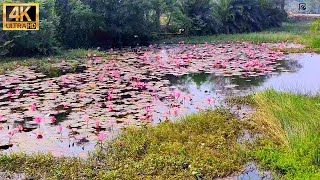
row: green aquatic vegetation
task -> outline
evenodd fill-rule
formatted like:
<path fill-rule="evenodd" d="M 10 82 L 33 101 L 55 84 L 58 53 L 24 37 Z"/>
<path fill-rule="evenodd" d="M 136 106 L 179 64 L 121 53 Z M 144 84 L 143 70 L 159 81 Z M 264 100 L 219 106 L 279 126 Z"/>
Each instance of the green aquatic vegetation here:
<path fill-rule="evenodd" d="M 8 58 L 0 62 L 0 74 L 3 74 L 10 71 L 22 66 L 27 67 L 31 67 L 37 71 L 42 73 L 48 76 L 49 77 L 56 77 L 61 75 L 61 69 L 58 65 L 58 64 L 63 61 L 53 58 L 55 59 L 45 58 Z M 75 61 L 71 61 L 67 63 L 69 63 L 73 65 L 73 67 L 77 67 L 80 63 Z"/>
<path fill-rule="evenodd" d="M 208 111 L 193 115 L 176 122 L 165 122 L 157 126 L 133 127 L 125 130 L 121 136 L 103 148 L 99 148 L 96 153 L 90 155 L 85 161 L 77 158 L 55 158 L 49 155 L 26 155 L 22 154 L 6 155 L 0 156 L 0 172 L 14 172 L 24 174 L 26 177 L 56 179 L 149 179 L 157 179 L 178 178 L 182 179 L 200 177 L 211 179 L 217 177 L 223 177 L 243 170 L 248 160 L 246 154 L 245 147 L 236 142 L 238 138 L 243 135 L 243 130 L 247 125 L 240 121 L 227 111 L 221 110 L 215 111 Z"/>
<path fill-rule="evenodd" d="M 223 177 L 232 173 L 242 170 L 246 162 L 244 149 L 237 143 L 237 139 L 241 136 L 244 125 L 227 111 L 217 111 L 213 112 L 205 112 L 190 116 L 178 122 L 173 123 L 167 122 L 155 127 L 151 127 L 138 129 L 130 129 L 120 138 L 111 144 L 104 161 L 110 162 L 110 174 L 118 178 L 129 179 L 152 178 L 150 179 L 161 178 L 170 178 L 175 177 L 181 179 L 191 178 L 195 176 L 211 179 L 215 177 Z"/>
<path fill-rule="evenodd" d="M 319 146 L 320 140 L 320 134 L 319 130 L 320 124 L 320 96 L 311 97 L 304 95 L 296 95 L 289 93 L 281 93 L 271 90 L 257 94 L 252 97 L 255 102 L 257 110 L 253 118 L 260 131 L 269 136 L 269 143 L 258 146 L 254 154 L 257 160 L 261 162 L 262 165 L 273 170 L 277 175 L 286 179 L 319 179 L 320 175 L 320 150 Z"/>

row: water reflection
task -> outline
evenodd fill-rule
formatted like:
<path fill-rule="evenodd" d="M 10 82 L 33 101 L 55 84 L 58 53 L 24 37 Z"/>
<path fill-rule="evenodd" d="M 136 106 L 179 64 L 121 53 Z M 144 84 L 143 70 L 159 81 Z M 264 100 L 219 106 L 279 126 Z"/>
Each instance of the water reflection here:
<path fill-rule="evenodd" d="M 198 98 L 202 98 L 209 95 L 216 95 L 217 93 L 225 95 L 247 94 L 271 88 L 281 91 L 300 93 L 317 94 L 320 89 L 320 55 L 304 54 L 299 55 L 290 55 L 291 60 L 285 61 L 281 61 L 277 67 L 276 71 L 265 76 L 254 76 L 250 77 L 236 76 L 227 77 L 221 76 L 216 76 L 212 74 L 205 73 L 184 75 L 179 77 L 171 75 L 167 76 L 173 86 L 175 86 L 181 91 L 192 94 Z"/>

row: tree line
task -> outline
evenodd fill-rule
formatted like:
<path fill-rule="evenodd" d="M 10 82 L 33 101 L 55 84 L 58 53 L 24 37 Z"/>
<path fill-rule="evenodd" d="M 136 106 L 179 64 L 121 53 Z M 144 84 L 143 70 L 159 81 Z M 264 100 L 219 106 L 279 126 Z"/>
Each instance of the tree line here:
<path fill-rule="evenodd" d="M 138 44 L 145 45 L 155 40 L 159 39 L 162 33 L 172 33 L 183 32 L 183 35 L 189 36 L 242 33 L 260 31 L 264 29 L 281 25 L 281 22 L 285 20 L 286 14 L 278 0 L 31 0 L 40 4 L 40 31 L 0 31 L 0 55 L 26 55 L 41 54 L 46 55 L 55 53 L 61 49 L 70 48 L 85 48 L 100 47 L 104 48 L 129 46 Z M 7 0 L 4 2 L 32 2 L 28 0 Z"/>

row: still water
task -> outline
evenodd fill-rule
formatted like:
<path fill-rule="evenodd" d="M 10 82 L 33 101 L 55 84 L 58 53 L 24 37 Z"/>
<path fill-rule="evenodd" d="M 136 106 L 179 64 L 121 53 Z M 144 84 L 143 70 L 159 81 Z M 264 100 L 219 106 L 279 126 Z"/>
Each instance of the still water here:
<path fill-rule="evenodd" d="M 282 61 L 280 66 L 278 66 L 276 71 L 265 76 L 249 77 L 248 78 L 232 77 L 216 76 L 206 73 L 189 74 L 182 76 L 167 76 L 171 83 L 171 85 L 183 92 L 192 94 L 194 99 L 203 99 L 207 97 L 221 95 L 219 96 L 234 95 L 244 95 L 272 88 L 278 91 L 285 92 L 301 93 L 304 94 L 315 95 L 319 93 L 320 87 L 320 55 L 308 54 L 301 54 L 297 55 L 289 55 L 291 60 L 286 61 Z"/>

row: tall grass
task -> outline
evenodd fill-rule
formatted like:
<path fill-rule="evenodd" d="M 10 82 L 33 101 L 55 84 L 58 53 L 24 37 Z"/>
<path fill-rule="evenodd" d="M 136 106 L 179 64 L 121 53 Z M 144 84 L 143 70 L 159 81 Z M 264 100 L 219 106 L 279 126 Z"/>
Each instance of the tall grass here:
<path fill-rule="evenodd" d="M 288 93 L 280 93 L 270 90 L 265 92 L 254 95 L 253 98 L 257 106 L 257 111 L 253 119 L 264 132 L 269 135 L 278 146 L 268 146 L 257 151 L 257 158 L 266 166 L 274 170 L 287 179 L 293 179 L 297 178 L 306 179 L 320 178 L 320 140 L 320 97 L 310 97 L 302 95 L 296 95 Z"/>
<path fill-rule="evenodd" d="M 318 21 L 313 22 L 310 27 L 310 35 L 307 39 L 308 42 L 310 47 L 315 48 L 316 48 L 320 49 L 320 20 L 316 20 Z"/>
<path fill-rule="evenodd" d="M 172 43 L 176 43 L 184 41 L 186 43 L 194 44 L 203 43 L 214 43 L 234 41 L 243 41 L 255 43 L 277 43 L 286 42 L 305 43 L 304 36 L 308 35 L 311 22 L 308 21 L 304 22 L 288 22 L 284 23 L 281 27 L 277 28 L 273 28 L 260 32 L 251 33 L 235 34 L 224 34 L 209 36 L 204 36 L 184 37 L 174 38 L 162 40 L 161 42 Z"/>

